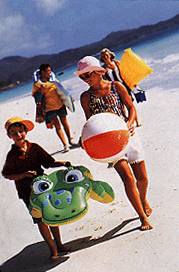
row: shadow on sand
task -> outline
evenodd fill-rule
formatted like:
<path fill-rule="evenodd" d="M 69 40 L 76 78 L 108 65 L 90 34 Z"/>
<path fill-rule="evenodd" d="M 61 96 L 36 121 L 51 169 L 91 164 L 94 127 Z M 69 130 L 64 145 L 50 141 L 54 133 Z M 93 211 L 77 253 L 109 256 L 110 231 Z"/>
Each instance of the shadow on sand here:
<path fill-rule="evenodd" d="M 67 153 L 66 150 L 65 152 L 63 148 L 62 150 L 58 150 L 50 154 L 51 156 L 55 155 L 59 153 Z M 71 150 L 76 149 L 81 147 L 80 144 L 74 144 L 74 145 L 69 147 L 70 149 Z"/>
<path fill-rule="evenodd" d="M 67 256 L 63 256 L 56 260 L 57 261 L 52 261 L 49 257 L 49 251 L 47 246 L 45 242 L 43 241 L 44 242 L 40 242 L 33 244 L 29 245 L 16 255 L 2 264 L 0 268 L 0 272 L 43 272 L 47 271 L 60 264 L 68 260 L 70 258 Z"/>
<path fill-rule="evenodd" d="M 116 233 L 118 232 L 128 224 L 131 222 L 140 219 L 137 217 L 135 218 L 129 219 L 124 221 L 119 225 L 106 233 L 102 236 L 98 238 L 92 238 L 92 236 L 89 236 L 77 239 L 69 242 L 65 244 L 67 247 L 71 249 L 71 252 L 79 251 L 80 250 L 91 247 L 96 245 L 107 241 L 121 236 L 125 235 L 129 233 L 141 229 L 138 227 L 136 227 L 132 229 L 125 231 L 126 232 Z"/>
<path fill-rule="evenodd" d="M 0 268 L 0 272 L 44 272 L 49 270 L 56 266 L 57 266 L 69 259 L 69 256 L 62 256 L 57 260 L 52 262 L 49 258 L 49 251 L 45 242 L 38 242 L 38 243 L 30 245 L 26 247 L 20 252 L 16 255 L 2 264 Z M 134 231 L 139 230 L 139 226 L 121 233 L 117 233 L 128 224 L 133 221 L 139 218 L 132 218 L 124 221 L 119 225 L 106 233 L 100 238 L 94 239 L 90 236 L 80 238 L 64 244 L 71 249 L 71 252 L 75 252 L 83 249 L 88 248 L 107 241 L 116 238 Z"/>

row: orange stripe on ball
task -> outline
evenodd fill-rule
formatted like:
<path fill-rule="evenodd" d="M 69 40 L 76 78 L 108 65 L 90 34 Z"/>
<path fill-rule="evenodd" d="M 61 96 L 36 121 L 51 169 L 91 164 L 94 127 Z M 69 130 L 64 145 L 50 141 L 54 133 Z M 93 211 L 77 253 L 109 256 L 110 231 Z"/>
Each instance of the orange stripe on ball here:
<path fill-rule="evenodd" d="M 129 134 L 127 130 L 115 130 L 117 131 L 112 131 L 99 134 L 95 136 L 93 136 L 84 141 L 83 142 L 83 147 L 89 156 L 94 159 L 103 159 L 114 156 L 115 155 L 122 151 L 126 146 L 129 140 Z"/>

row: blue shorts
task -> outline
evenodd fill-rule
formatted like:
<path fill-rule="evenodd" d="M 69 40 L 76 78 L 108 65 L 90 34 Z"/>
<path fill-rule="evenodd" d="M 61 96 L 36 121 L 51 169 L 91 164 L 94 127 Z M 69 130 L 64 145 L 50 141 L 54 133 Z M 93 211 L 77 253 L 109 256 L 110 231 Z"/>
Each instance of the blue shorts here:
<path fill-rule="evenodd" d="M 45 120 L 46 124 L 51 123 L 51 122 L 53 118 L 58 116 L 61 117 L 65 117 L 67 115 L 67 111 L 65 105 L 63 105 L 59 110 L 55 110 L 47 112 L 45 115 Z"/>

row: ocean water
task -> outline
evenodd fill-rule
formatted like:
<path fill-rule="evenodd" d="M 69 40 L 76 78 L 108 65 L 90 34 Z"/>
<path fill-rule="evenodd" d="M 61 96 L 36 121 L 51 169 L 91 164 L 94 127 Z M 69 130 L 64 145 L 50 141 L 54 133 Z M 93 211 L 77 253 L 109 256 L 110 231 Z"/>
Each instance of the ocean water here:
<path fill-rule="evenodd" d="M 161 35 L 151 39 L 144 42 L 138 43 L 131 47 L 133 50 L 135 52 L 145 60 L 147 64 L 152 67 L 155 72 L 145 79 L 140 85 L 144 89 L 150 91 L 157 88 L 164 90 L 164 91 L 179 88 L 179 53 L 178 49 L 179 39 L 179 30 L 174 31 L 174 32 Z M 63 75 L 59 76 L 59 78 L 69 92 L 75 99 L 79 99 L 80 92 L 82 91 L 79 86 L 79 80 L 74 74 L 76 67 L 76 65 L 65 70 Z M 0 93 L 0 103 L 4 103 L 11 100 L 17 99 L 20 97 L 27 96 L 31 95 L 32 81 L 27 83 L 6 91 Z M 123 52 L 124 51 L 116 50 L 116 57 L 120 58 Z"/>

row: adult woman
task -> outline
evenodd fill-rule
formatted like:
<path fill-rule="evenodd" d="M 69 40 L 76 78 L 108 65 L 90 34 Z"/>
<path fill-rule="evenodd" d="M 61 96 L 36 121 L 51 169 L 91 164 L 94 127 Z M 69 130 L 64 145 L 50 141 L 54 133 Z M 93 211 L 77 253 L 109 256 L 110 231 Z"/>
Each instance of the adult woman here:
<path fill-rule="evenodd" d="M 69 151 L 69 147 L 66 140 L 65 136 L 61 127 L 60 120 L 62 124 L 68 139 L 70 145 L 74 145 L 73 140 L 71 136 L 70 127 L 67 118 L 67 111 L 65 106 L 59 94 L 58 94 L 56 85 L 52 82 L 49 81 L 51 74 L 51 68 L 49 64 L 41 64 L 40 69 L 39 67 L 40 73 L 40 81 L 35 82 L 33 86 L 32 93 L 34 97 L 37 104 L 41 104 L 41 100 L 39 102 L 39 98 L 40 96 L 40 100 L 43 96 L 44 100 L 45 108 L 45 120 L 47 128 L 51 128 L 55 127 L 56 131 L 57 134 L 60 139 L 61 140 L 64 147 L 64 152 Z M 46 84 L 47 82 L 52 84 Z"/>
<path fill-rule="evenodd" d="M 105 69 L 101 67 L 99 61 L 95 58 L 90 56 L 86 56 L 78 62 L 77 70 L 76 74 L 91 87 L 89 89 L 81 94 L 81 105 L 85 113 L 86 119 L 95 114 L 110 111 L 124 118 L 122 111 L 121 105 L 119 102 L 119 96 L 122 102 L 128 110 L 127 126 L 132 136 L 130 141 L 129 150 L 126 155 L 114 164 L 114 167 L 120 176 L 123 182 L 127 196 L 132 205 L 138 214 L 141 222 L 141 230 L 148 230 L 152 228 L 151 224 L 149 222 L 147 217 L 151 214 L 152 210 L 147 200 L 147 190 L 148 182 L 146 170 L 141 147 L 139 141 L 134 133 L 134 124 L 136 116 L 136 112 L 131 99 L 124 85 L 116 81 L 110 82 L 103 79 Z"/>
<path fill-rule="evenodd" d="M 123 79 L 122 79 L 120 71 L 120 61 L 115 59 L 115 54 L 107 48 L 105 48 L 101 50 L 100 55 L 100 60 L 103 64 L 103 66 L 106 70 L 106 72 L 104 76 L 104 79 L 106 79 L 110 81 L 118 81 L 122 83 L 126 88 L 133 102 L 132 90 L 127 86 L 127 85 Z M 140 126 L 137 115 L 137 112 L 136 114 L 136 125 L 139 126 Z"/>

